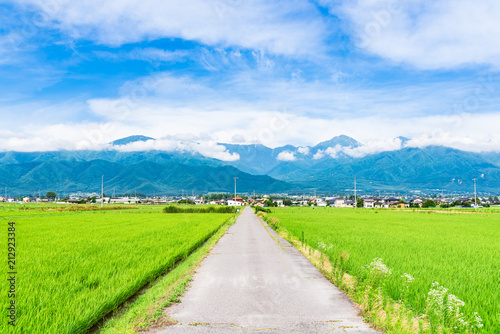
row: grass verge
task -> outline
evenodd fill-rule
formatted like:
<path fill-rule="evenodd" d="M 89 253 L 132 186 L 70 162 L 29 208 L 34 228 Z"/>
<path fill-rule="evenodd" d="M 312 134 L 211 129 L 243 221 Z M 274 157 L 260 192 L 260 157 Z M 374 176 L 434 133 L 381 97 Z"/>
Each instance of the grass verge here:
<path fill-rule="evenodd" d="M 129 334 L 141 332 L 157 327 L 162 327 L 175 324 L 174 320 L 167 317 L 164 310 L 173 303 L 180 302 L 180 297 L 188 286 L 196 269 L 200 263 L 207 255 L 211 249 L 225 233 L 228 228 L 235 222 L 235 218 L 230 218 L 206 243 L 195 251 L 187 258 L 182 262 L 178 264 L 175 268 L 151 283 L 134 298 L 126 302 L 112 313 L 114 314 L 109 317 L 95 329 L 91 332 L 102 334 Z"/>

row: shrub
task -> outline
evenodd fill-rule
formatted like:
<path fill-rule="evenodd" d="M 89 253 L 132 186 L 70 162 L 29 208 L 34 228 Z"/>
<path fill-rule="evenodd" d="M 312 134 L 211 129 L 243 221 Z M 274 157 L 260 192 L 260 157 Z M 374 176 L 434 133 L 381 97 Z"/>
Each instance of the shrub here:
<path fill-rule="evenodd" d="M 422 205 L 422 208 L 435 207 L 436 207 L 436 205 L 435 201 L 431 199 L 427 199 Z"/>
<path fill-rule="evenodd" d="M 184 207 L 173 205 L 169 205 L 163 209 L 163 213 L 233 213 L 235 209 L 233 206 L 204 206 L 188 207 Z"/>
<path fill-rule="evenodd" d="M 254 210 L 256 213 L 259 212 L 271 213 L 271 210 L 267 208 L 264 208 L 259 206 L 255 206 L 254 209 Z"/>

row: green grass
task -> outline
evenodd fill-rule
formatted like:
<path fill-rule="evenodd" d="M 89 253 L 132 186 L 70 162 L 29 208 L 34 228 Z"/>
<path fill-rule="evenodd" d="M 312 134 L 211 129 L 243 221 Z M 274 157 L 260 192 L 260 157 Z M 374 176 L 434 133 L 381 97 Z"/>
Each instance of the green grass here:
<path fill-rule="evenodd" d="M 466 213 L 442 213 L 419 211 L 362 210 L 326 208 L 277 208 L 269 216 L 279 219 L 279 225 L 300 240 L 303 232 L 307 244 L 327 254 L 335 264 L 341 254 L 348 255 L 348 260 L 340 265 L 350 274 L 361 280 L 366 279 L 366 270 L 361 268 L 369 264 L 376 258 L 381 258 L 384 264 L 392 270 L 392 274 L 384 281 L 384 292 L 394 300 L 402 300 L 404 304 L 418 314 L 433 313 L 427 307 L 426 301 L 432 282 L 438 282 L 466 304 L 460 309 L 470 321 L 473 317 L 473 312 L 477 312 L 482 317 L 484 326 L 481 330 L 486 333 L 497 333 L 500 328 L 500 214 L 489 212 L 476 214 Z M 411 274 L 415 279 L 410 285 L 407 293 L 402 292 L 405 280 L 401 276 L 405 273 Z"/>
<path fill-rule="evenodd" d="M 131 210 L 63 212 L 33 210 L 17 211 L 15 206 L 0 211 L 0 225 L 4 235 L 0 240 L 3 273 L 7 272 L 7 222 L 16 221 L 16 255 L 17 277 L 16 287 L 17 323 L 15 329 L 7 325 L 3 320 L 0 325 L 0 333 L 84 333 L 98 320 L 121 304 L 146 284 L 187 256 L 218 230 L 232 214 L 188 214 L 166 215 L 161 212 L 162 207 L 141 207 Z M 1 293 L 2 318 L 6 319 L 7 293 Z M 7 280 L 2 278 L 0 285 L 1 291 L 7 291 Z"/>

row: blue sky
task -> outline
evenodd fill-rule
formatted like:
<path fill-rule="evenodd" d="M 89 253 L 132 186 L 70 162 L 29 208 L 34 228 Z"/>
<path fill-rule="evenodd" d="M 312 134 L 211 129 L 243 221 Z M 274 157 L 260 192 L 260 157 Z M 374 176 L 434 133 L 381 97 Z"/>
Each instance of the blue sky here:
<path fill-rule="evenodd" d="M 299 146 L 312 145 L 340 134 L 350 135 L 365 144 L 364 153 L 400 148 L 397 136 L 411 137 L 410 146 L 443 145 L 474 151 L 500 150 L 500 101 L 498 76 L 500 65 L 500 4 L 495 1 L 389 1 L 371 0 L 343 1 L 269 1 L 216 0 L 210 1 L 147 0 L 111 1 L 24 0 L 20 1 L 0 1 L 0 117 L 0 150 L 101 149 L 110 141 L 138 133 L 164 140 L 141 148 L 175 149 L 189 142 L 217 157 L 221 149 L 216 143 L 259 143 L 273 147 L 288 144 Z"/>

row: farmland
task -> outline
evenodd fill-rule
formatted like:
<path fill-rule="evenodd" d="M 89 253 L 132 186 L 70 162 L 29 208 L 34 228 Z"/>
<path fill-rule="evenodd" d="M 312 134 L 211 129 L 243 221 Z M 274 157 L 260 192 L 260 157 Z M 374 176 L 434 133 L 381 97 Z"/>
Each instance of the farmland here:
<path fill-rule="evenodd" d="M 457 328 L 454 332 L 465 332 L 465 325 L 461 328 L 461 322 L 465 320 L 473 332 L 497 333 L 500 326 L 500 214 L 493 211 L 485 211 L 481 213 L 447 213 L 427 211 L 396 211 L 363 209 L 359 210 L 335 208 L 273 208 L 269 216 L 279 220 L 278 230 L 287 231 L 298 239 L 304 238 L 307 245 L 322 252 L 349 274 L 355 277 L 361 282 L 368 279 L 367 271 L 382 268 L 384 294 L 396 301 L 400 301 L 417 315 L 427 314 L 427 319 Z M 447 316 L 439 308 L 459 309 L 457 314 Z"/>
<path fill-rule="evenodd" d="M 5 235 L 0 240 L 3 258 L 7 259 L 7 223 L 14 221 L 16 228 L 16 262 L 17 270 L 16 293 L 17 317 L 15 333 L 83 333 L 94 323 L 130 297 L 144 285 L 182 260 L 220 228 L 233 215 L 216 213 L 206 214 L 180 214 L 171 215 L 162 213 L 163 207 L 114 208 L 114 210 L 85 210 L 86 206 L 78 211 L 65 207 L 34 206 L 25 208 L 14 205 L 0 206 L 0 219 Z M 12 327 L 2 320 L 0 327 L 2 333 L 14 332 Z M 8 301 L 5 293 L 0 300 L 2 309 L 6 311 Z M 7 281 L 2 279 L 0 285 L 2 291 L 8 291 Z M 8 273 L 6 259 L 2 264 L 3 272 Z"/>

